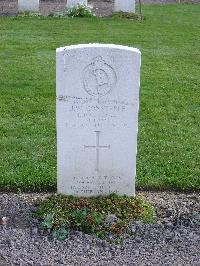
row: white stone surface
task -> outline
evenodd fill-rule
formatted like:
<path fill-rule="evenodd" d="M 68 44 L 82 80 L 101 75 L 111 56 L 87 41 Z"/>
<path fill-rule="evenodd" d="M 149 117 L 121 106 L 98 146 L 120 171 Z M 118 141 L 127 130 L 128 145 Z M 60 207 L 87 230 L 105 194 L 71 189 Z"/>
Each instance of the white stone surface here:
<path fill-rule="evenodd" d="M 18 0 L 18 10 L 21 11 L 27 11 L 38 12 L 39 10 L 39 0 Z"/>
<path fill-rule="evenodd" d="M 71 7 L 78 4 L 85 5 L 87 5 L 87 0 L 67 0 L 67 7 Z"/>
<path fill-rule="evenodd" d="M 57 56 L 57 72 L 56 76 L 57 90 L 57 176 L 58 192 L 68 195 L 86 196 L 105 195 L 112 193 L 131 195 L 135 194 L 136 157 L 137 145 L 138 119 L 139 99 L 140 67 L 141 55 L 138 49 L 124 46 L 103 44 L 86 44 L 84 45 L 75 45 L 58 48 L 56 52 Z"/>
<path fill-rule="evenodd" d="M 119 11 L 133 13 L 131 12 L 135 13 L 135 0 L 115 0 L 114 5 L 114 11 L 119 12 Z"/>

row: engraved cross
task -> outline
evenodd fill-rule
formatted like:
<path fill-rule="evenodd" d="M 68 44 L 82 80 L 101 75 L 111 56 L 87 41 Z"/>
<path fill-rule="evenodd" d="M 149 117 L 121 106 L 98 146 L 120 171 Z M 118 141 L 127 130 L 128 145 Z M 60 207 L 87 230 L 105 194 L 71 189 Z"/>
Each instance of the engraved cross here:
<path fill-rule="evenodd" d="M 106 146 L 102 145 L 99 144 L 100 135 L 100 131 L 95 131 L 96 137 L 96 145 L 91 146 L 85 145 L 84 146 L 85 150 L 87 148 L 92 148 L 96 149 L 96 160 L 95 169 L 98 173 L 99 171 L 99 157 L 100 149 L 110 149 L 110 145 Z"/>

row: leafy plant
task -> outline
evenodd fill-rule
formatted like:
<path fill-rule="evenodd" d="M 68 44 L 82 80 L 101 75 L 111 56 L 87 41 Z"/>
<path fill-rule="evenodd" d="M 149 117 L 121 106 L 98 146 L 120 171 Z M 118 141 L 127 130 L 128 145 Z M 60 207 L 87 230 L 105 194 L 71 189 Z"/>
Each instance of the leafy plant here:
<path fill-rule="evenodd" d="M 66 239 L 68 235 L 68 230 L 63 226 L 59 228 L 56 228 L 56 229 L 52 231 L 52 236 L 58 240 L 59 240 L 61 241 Z"/>
<path fill-rule="evenodd" d="M 53 218 L 53 214 L 46 214 L 44 217 L 44 219 L 42 223 L 41 224 L 43 228 L 48 229 L 52 229 L 52 228 L 54 224 Z"/>
<path fill-rule="evenodd" d="M 26 11 L 22 12 L 19 12 L 18 15 L 20 17 L 41 17 L 42 16 L 40 12 L 35 12 Z"/>
<path fill-rule="evenodd" d="M 71 7 L 72 8 L 67 9 L 67 15 L 70 17 L 92 17 L 96 16 L 92 13 L 92 9 L 88 6 L 82 4 L 78 4 Z"/>
<path fill-rule="evenodd" d="M 133 13 L 125 12 L 119 11 L 121 12 L 113 12 L 112 17 L 115 18 L 119 18 L 123 19 L 123 18 L 132 20 L 136 20 L 140 21 L 145 19 L 144 15 L 141 13 Z"/>
<path fill-rule="evenodd" d="M 67 15 L 67 11 L 65 10 L 61 11 L 58 11 L 52 12 L 47 16 L 51 17 L 58 18 L 62 18 L 69 17 Z"/>
<path fill-rule="evenodd" d="M 94 234 L 98 237 L 103 237 L 108 234 L 122 235 L 128 227 L 130 221 L 137 219 L 141 219 L 144 221 L 149 223 L 153 221 L 153 216 L 154 212 L 152 206 L 144 200 L 145 199 L 123 196 L 119 196 L 112 194 L 107 197 L 101 197 L 103 196 L 89 198 L 57 195 L 52 196 L 47 200 L 43 202 L 35 214 L 36 217 L 42 219 L 42 224 L 44 228 L 52 230 L 52 236 L 61 240 L 65 239 L 68 235 L 69 230 L 78 230 L 90 234 Z M 114 220 L 110 223 L 106 223 L 108 217 Z"/>
<path fill-rule="evenodd" d="M 74 17 L 95 17 L 95 16 L 92 12 L 92 8 L 88 6 L 82 4 L 78 4 L 68 8 L 67 8 L 62 11 L 57 11 L 49 14 L 49 16 L 53 17 L 57 17 L 62 18 L 69 17 L 73 18 Z"/>

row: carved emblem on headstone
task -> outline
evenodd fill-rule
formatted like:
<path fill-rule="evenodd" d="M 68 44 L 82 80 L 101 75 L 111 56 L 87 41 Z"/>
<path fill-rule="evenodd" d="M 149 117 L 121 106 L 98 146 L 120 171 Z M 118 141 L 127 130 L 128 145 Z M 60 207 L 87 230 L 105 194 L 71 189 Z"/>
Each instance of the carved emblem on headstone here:
<path fill-rule="evenodd" d="M 83 86 L 86 92 L 90 95 L 95 96 L 98 98 L 105 95 L 109 93 L 115 85 L 117 80 L 116 74 L 113 68 L 104 61 L 101 56 L 100 56 L 93 59 L 92 63 L 85 67 L 83 71 Z"/>

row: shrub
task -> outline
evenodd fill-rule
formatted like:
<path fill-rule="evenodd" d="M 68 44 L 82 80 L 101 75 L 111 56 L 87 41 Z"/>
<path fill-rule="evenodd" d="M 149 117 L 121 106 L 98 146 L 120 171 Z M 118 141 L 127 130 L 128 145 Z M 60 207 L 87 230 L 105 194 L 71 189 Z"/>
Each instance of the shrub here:
<path fill-rule="evenodd" d="M 67 9 L 67 13 L 66 11 L 68 17 L 94 17 L 94 13 L 93 15 L 92 10 L 89 6 L 78 4 L 72 7 Z"/>
<path fill-rule="evenodd" d="M 49 16 L 54 17 L 61 17 L 59 18 L 69 17 L 73 18 L 74 17 L 92 17 L 96 16 L 92 13 L 92 9 L 88 6 L 79 4 L 76 5 L 71 7 L 72 8 L 67 8 L 62 11 L 57 11 L 49 14 Z"/>

